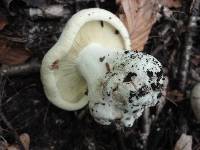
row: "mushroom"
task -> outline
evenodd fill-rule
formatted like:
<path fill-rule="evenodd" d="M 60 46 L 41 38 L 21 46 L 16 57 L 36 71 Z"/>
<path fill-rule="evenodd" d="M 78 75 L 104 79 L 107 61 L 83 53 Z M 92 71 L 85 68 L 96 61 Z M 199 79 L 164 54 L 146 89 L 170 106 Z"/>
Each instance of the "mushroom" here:
<path fill-rule="evenodd" d="M 141 53 L 142 52 L 131 51 L 129 35 L 126 29 L 120 20 L 113 14 L 105 10 L 97 8 L 92 8 L 83 10 L 73 15 L 65 27 L 58 41 L 47 53 L 42 61 L 41 72 L 41 78 L 47 98 L 55 105 L 63 109 L 71 111 L 81 109 L 89 102 L 89 108 L 91 114 L 97 122 L 104 125 L 108 125 L 114 122 L 120 123 L 127 127 L 132 126 L 134 122 L 142 113 L 145 107 L 154 106 L 160 98 L 164 80 L 161 63 L 157 59 L 150 55 Z"/>
<path fill-rule="evenodd" d="M 78 60 L 78 64 L 82 74 L 88 83 L 90 100 L 89 105 L 90 111 L 95 120 L 101 124 L 108 125 L 116 121 L 121 124 L 127 127 L 131 127 L 136 119 L 141 116 L 145 108 L 156 105 L 159 99 L 162 95 L 162 91 L 165 78 L 164 79 L 161 63 L 157 59 L 150 55 L 139 52 L 129 51 L 111 51 L 114 53 L 109 53 L 108 58 L 105 62 L 109 63 L 111 67 L 107 72 L 103 72 L 103 76 L 91 81 L 91 77 L 87 70 L 86 66 L 88 66 L 85 60 L 91 60 L 82 54 Z M 91 48 L 90 53 L 93 52 Z M 96 58 L 93 56 L 94 60 Z M 96 85 L 94 84 L 96 80 Z M 92 69 L 93 71 L 96 69 Z"/>

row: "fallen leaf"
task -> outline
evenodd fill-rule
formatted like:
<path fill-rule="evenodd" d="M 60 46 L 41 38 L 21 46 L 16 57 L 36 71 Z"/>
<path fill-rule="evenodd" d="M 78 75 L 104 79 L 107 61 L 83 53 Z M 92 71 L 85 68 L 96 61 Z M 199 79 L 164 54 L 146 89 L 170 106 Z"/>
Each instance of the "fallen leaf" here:
<path fill-rule="evenodd" d="M 22 133 L 24 134 L 21 134 L 19 138 L 20 138 L 20 142 L 21 141 L 23 145 L 25 150 L 29 150 L 30 140 L 30 136 L 26 133 Z"/>
<path fill-rule="evenodd" d="M 192 150 L 192 136 L 188 135 L 187 135 L 183 133 L 180 137 L 176 143 L 174 150 Z"/>
<path fill-rule="evenodd" d="M 167 100 L 171 101 L 172 103 L 177 102 L 179 102 L 183 100 L 184 98 L 184 93 L 181 92 L 177 90 L 171 90 L 173 91 L 170 90 L 168 91 L 167 92 Z"/>
<path fill-rule="evenodd" d="M 34 7 L 39 7 L 44 6 L 48 4 L 48 0 L 19 0 L 21 1 L 20 2 L 24 2 L 27 6 Z M 10 6 L 16 5 L 17 2 L 19 2 L 18 0 L 3 0 L 4 6 L 8 8 L 9 9 L 12 7 Z"/>
<path fill-rule="evenodd" d="M 182 0 L 160 0 L 160 3 L 164 6 L 168 7 L 169 8 L 178 8 L 182 6 L 181 1 Z"/>
<path fill-rule="evenodd" d="M 0 30 L 4 29 L 4 28 L 8 23 L 7 19 L 6 18 L 3 14 L 0 13 Z"/>
<path fill-rule="evenodd" d="M 19 138 L 20 141 L 24 148 L 24 150 L 29 150 L 30 140 L 30 136 L 26 133 L 24 133 L 20 135 Z M 2 150 L 20 150 L 20 146 L 17 144 L 8 144 L 6 141 L 2 143 L 3 149 Z M 1 143 L 0 144 L 0 150 L 1 150 Z"/>
<path fill-rule="evenodd" d="M 25 49 L 24 45 L 20 43 L 21 44 L 13 42 L 12 42 L 8 40 L 4 39 L 0 39 L 0 64 L 13 65 L 21 64 L 25 62 L 29 57 L 30 59 L 31 53 Z"/>
<path fill-rule="evenodd" d="M 120 12 L 119 16 L 126 26 L 130 34 L 132 45 L 132 49 L 140 51 L 142 51 L 148 39 L 149 34 L 153 25 L 156 21 L 158 16 L 159 7 L 159 3 L 157 1 L 153 0 L 117 0 L 117 2 L 120 6 Z"/>

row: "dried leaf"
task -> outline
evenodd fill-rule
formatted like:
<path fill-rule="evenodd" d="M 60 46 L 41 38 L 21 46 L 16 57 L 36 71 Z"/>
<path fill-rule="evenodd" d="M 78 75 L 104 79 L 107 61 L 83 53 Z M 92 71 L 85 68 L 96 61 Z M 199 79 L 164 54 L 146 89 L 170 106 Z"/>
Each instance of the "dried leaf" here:
<path fill-rule="evenodd" d="M 21 134 L 19 138 L 20 138 L 20 142 L 21 141 L 23 145 L 25 150 L 29 150 L 30 140 L 30 136 L 26 133 L 22 133 L 24 134 Z"/>
<path fill-rule="evenodd" d="M 0 39 L 0 64 L 13 65 L 21 64 L 25 62 L 29 57 L 30 59 L 31 53 L 29 51 L 25 50 L 25 48 L 23 44 L 16 43 L 12 42 L 9 41 L 4 39 Z"/>
<path fill-rule="evenodd" d="M 26 133 L 24 133 L 20 135 L 19 138 L 24 148 L 24 150 L 29 150 L 30 140 L 30 136 Z M 3 144 L 6 150 L 20 150 L 20 146 L 17 144 L 10 144 L 10 145 L 5 142 Z"/>
<path fill-rule="evenodd" d="M 171 8 L 177 8 L 181 7 L 181 0 L 160 0 L 160 3 L 164 6 Z"/>
<path fill-rule="evenodd" d="M 184 93 L 181 92 L 177 90 L 175 90 L 169 91 L 171 90 L 167 91 L 167 99 L 171 101 L 172 103 L 175 102 L 179 102 L 183 100 L 184 98 Z"/>
<path fill-rule="evenodd" d="M 4 28 L 8 23 L 6 17 L 0 13 L 0 30 L 4 29 Z"/>
<path fill-rule="evenodd" d="M 176 143 L 174 150 L 192 150 L 192 136 L 184 134 L 182 134 L 179 139 Z"/>
<path fill-rule="evenodd" d="M 127 27 L 131 37 L 132 44 L 132 48 L 135 50 L 137 50 L 142 51 L 146 42 L 148 39 L 149 34 L 153 25 L 157 19 L 159 7 L 158 8 L 158 3 L 154 0 L 117 0 L 117 2 L 120 6 L 121 4 L 122 13 L 119 14 L 120 19 L 122 20 Z"/>

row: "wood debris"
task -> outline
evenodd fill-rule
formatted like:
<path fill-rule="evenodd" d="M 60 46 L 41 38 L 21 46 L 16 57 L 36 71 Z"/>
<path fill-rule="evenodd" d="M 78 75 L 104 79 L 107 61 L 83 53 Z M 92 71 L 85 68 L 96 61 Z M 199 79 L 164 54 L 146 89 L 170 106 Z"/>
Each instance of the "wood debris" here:
<path fill-rule="evenodd" d="M 68 9 L 64 9 L 64 6 L 60 5 L 50 5 L 52 6 L 37 8 L 29 8 L 28 10 L 28 14 L 32 19 L 43 18 L 61 18 L 65 16 L 69 16 L 71 15 L 69 10 Z"/>

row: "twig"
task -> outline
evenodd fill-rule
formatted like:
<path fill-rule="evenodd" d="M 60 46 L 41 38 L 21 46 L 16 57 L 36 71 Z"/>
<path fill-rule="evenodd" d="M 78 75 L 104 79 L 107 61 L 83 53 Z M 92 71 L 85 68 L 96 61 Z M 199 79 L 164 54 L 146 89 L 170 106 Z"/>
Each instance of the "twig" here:
<path fill-rule="evenodd" d="M 4 39 L 15 42 L 21 43 L 25 43 L 27 40 L 25 38 L 19 37 L 13 37 L 13 35 L 8 35 L 4 34 L 6 35 L 1 34 L 0 37 L 0 38 Z"/>
<path fill-rule="evenodd" d="M 10 3 L 14 0 L 3 0 L 4 5 L 9 9 Z"/>
<path fill-rule="evenodd" d="M 179 87 L 181 91 L 185 91 L 187 79 L 187 75 L 188 75 L 190 61 L 191 53 L 194 41 L 193 42 L 193 37 L 196 36 L 197 32 L 197 21 L 200 20 L 200 18 L 198 16 L 198 12 L 200 4 L 199 0 L 196 0 L 193 5 L 196 6 L 191 9 L 191 15 L 189 19 L 188 25 L 187 27 L 188 31 L 185 35 L 185 45 L 183 51 L 181 51 L 181 64 L 180 64 L 178 76 L 179 80 Z"/>
<path fill-rule="evenodd" d="M 143 116 L 143 130 L 142 137 L 144 149 L 145 150 L 147 149 L 147 143 L 148 137 L 150 133 L 151 122 L 150 115 L 150 108 L 145 108 Z"/>
<path fill-rule="evenodd" d="M 0 84 L 1 82 L 0 91 L 0 120 L 4 121 L 3 122 L 8 128 L 8 130 L 9 128 L 12 132 L 13 130 L 14 136 L 16 140 L 19 145 L 20 150 L 25 150 L 25 149 L 21 141 L 20 140 L 20 139 L 17 133 L 14 129 L 10 122 L 9 122 L 4 114 L 3 114 L 1 105 L 2 103 L 3 96 L 4 94 L 4 90 L 5 80 L 3 80 L 3 78 L 0 74 Z"/>
<path fill-rule="evenodd" d="M 5 76 L 12 76 L 23 75 L 27 75 L 32 73 L 36 73 L 39 72 L 40 68 L 40 62 L 36 59 L 34 59 L 26 63 L 21 65 L 9 66 L 2 66 L 0 69 L 0 75 Z"/>
<path fill-rule="evenodd" d="M 35 8 L 30 8 L 27 10 L 26 11 L 27 14 L 31 19 L 36 20 L 34 19 L 45 18 L 61 18 L 65 16 L 69 16 L 71 15 L 71 11 L 69 9 L 65 9 L 63 5 L 51 5 L 47 7 Z"/>
<path fill-rule="evenodd" d="M 100 8 L 100 5 L 99 0 L 94 0 L 95 2 L 95 7 Z"/>
<path fill-rule="evenodd" d="M 181 132 L 187 134 L 187 133 L 189 129 L 188 128 L 188 124 L 186 119 L 184 115 L 181 115 L 181 117 L 179 117 L 180 127 Z"/>
<path fill-rule="evenodd" d="M 76 12 L 77 12 L 81 9 L 79 3 L 80 0 L 75 0 L 75 8 Z"/>
<path fill-rule="evenodd" d="M 46 124 L 47 117 L 49 110 L 50 103 L 49 102 L 46 108 L 45 115 L 44 114 L 43 124 Z"/>
<path fill-rule="evenodd" d="M 157 119 L 159 115 L 166 103 L 167 88 L 169 80 L 167 76 L 166 75 L 163 86 L 162 95 L 159 100 L 159 102 L 156 107 L 156 115 L 153 121 Z"/>
<path fill-rule="evenodd" d="M 200 1 L 198 0 L 193 0 L 190 8 L 190 11 L 193 16 L 198 16 L 199 15 Z"/>

